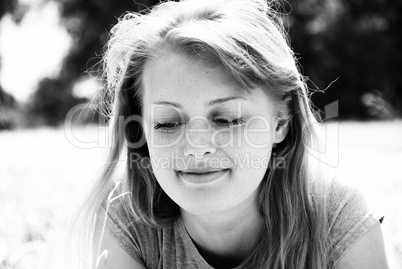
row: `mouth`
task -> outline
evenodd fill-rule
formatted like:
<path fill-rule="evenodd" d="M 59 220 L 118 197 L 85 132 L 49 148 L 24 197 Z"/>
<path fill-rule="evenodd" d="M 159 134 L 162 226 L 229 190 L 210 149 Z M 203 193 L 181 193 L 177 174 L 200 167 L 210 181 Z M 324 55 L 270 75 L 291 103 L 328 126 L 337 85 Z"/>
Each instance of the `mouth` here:
<path fill-rule="evenodd" d="M 210 183 L 216 181 L 220 179 L 230 172 L 230 169 L 224 169 L 219 171 L 201 172 L 187 172 L 179 171 L 177 172 L 180 178 L 190 183 L 195 184 L 203 184 Z"/>

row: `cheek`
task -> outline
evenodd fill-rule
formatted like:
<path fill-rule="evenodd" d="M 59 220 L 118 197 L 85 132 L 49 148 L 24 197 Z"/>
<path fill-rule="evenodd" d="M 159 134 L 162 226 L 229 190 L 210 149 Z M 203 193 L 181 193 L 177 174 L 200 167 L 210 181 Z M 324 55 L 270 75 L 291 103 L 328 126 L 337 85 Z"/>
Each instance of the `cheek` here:
<path fill-rule="evenodd" d="M 265 117 L 259 117 L 251 120 L 248 125 L 245 126 L 243 137 L 248 147 L 255 149 L 261 149 L 265 148 L 272 149 L 272 143 L 275 133 L 270 121 Z"/>
<path fill-rule="evenodd" d="M 163 132 L 155 130 L 151 127 L 146 135 L 148 146 L 155 149 L 163 149 L 166 151 L 178 144 L 183 138 L 185 133 L 183 129 L 180 129 L 176 131 L 172 132 Z"/>
<path fill-rule="evenodd" d="M 165 175 L 168 171 L 174 169 L 172 160 L 173 152 L 168 148 L 160 148 L 148 147 L 151 163 L 152 169 L 158 180 L 158 176 L 162 174 Z"/>
<path fill-rule="evenodd" d="M 244 135 L 243 140 L 244 146 L 242 147 L 245 147 L 254 151 L 255 150 L 257 151 L 267 149 L 271 149 L 273 144 L 272 145 L 272 140 L 271 133 L 267 132 L 253 132 L 253 131 Z"/>
<path fill-rule="evenodd" d="M 227 154 L 230 155 L 236 167 L 237 172 L 249 178 L 262 179 L 266 171 L 269 166 L 272 152 L 272 140 L 270 132 L 243 132 L 242 136 L 237 141 L 236 147 L 226 149 Z"/>
<path fill-rule="evenodd" d="M 268 148 L 272 147 L 272 134 L 269 129 L 259 128 L 253 128 L 235 127 L 237 128 L 232 128 L 220 130 L 216 131 L 212 134 L 211 139 L 212 144 L 218 148 L 224 149 L 227 148 L 237 148 L 241 150 L 243 148 L 250 148 L 257 149 Z"/>
<path fill-rule="evenodd" d="M 214 132 L 211 137 L 211 142 L 215 147 L 223 149 L 228 148 L 230 148 L 241 147 L 241 143 L 243 132 L 242 128 L 240 127 L 234 127 L 236 128 L 221 129 Z"/>
<path fill-rule="evenodd" d="M 187 201 L 190 199 L 184 197 L 183 187 L 178 179 L 176 172 L 178 160 L 182 160 L 178 156 L 176 147 L 169 147 L 167 148 L 157 149 L 153 148 L 149 148 L 149 152 L 150 156 L 152 169 L 156 179 L 160 186 L 169 197 L 178 204 L 182 206 L 183 201 Z"/>

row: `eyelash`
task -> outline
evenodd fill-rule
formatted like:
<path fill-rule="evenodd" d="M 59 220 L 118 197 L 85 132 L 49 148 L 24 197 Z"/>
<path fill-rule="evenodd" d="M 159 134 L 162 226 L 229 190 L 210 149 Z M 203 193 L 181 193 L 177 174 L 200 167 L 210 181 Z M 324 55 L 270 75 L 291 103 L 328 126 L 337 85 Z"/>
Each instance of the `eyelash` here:
<path fill-rule="evenodd" d="M 223 127 L 229 128 L 227 127 L 241 125 L 246 122 L 245 121 L 243 117 L 241 117 L 236 119 L 229 121 L 231 120 L 223 119 L 217 119 L 213 120 L 214 123 Z M 219 123 L 217 122 L 220 121 Z"/>
<path fill-rule="evenodd" d="M 156 124 L 154 128 L 155 130 L 159 130 L 163 132 L 173 132 L 181 126 L 183 124 L 180 122 L 168 122 L 166 123 L 160 123 Z"/>
<path fill-rule="evenodd" d="M 245 123 L 245 118 L 241 117 L 236 119 L 230 121 L 230 120 L 220 118 L 216 119 L 213 120 L 214 123 L 221 127 L 228 128 L 232 126 L 236 126 L 241 125 Z M 180 126 L 184 124 L 180 122 L 169 122 L 165 123 L 160 123 L 156 124 L 154 128 L 155 130 L 159 130 L 163 132 L 173 132 L 180 127 Z"/>

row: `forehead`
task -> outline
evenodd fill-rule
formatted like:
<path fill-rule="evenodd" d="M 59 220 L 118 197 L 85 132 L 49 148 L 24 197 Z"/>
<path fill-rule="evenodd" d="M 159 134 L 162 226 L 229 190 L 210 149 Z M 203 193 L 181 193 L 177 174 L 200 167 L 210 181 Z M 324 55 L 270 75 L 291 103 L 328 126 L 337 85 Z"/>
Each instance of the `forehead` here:
<path fill-rule="evenodd" d="M 232 77 L 227 74 L 223 68 L 217 65 L 181 54 L 174 52 L 170 52 L 148 60 L 144 67 L 142 76 L 143 96 L 143 114 L 148 116 L 147 112 L 153 103 L 161 103 L 165 102 L 178 104 L 179 106 L 187 115 L 192 116 L 204 115 L 209 109 L 216 106 L 210 105 L 215 100 L 237 97 L 235 101 L 223 103 L 219 105 L 222 109 L 227 108 L 231 110 L 238 109 L 240 105 L 242 110 L 247 109 L 251 114 L 270 116 L 274 115 L 275 110 L 272 101 L 262 89 L 258 88 L 248 91 L 239 86 Z"/>
<path fill-rule="evenodd" d="M 242 95 L 246 96 L 247 92 L 238 85 L 221 67 L 216 64 L 173 52 L 169 52 L 147 61 L 144 68 L 142 80 L 144 92 L 144 101 L 157 101 L 162 98 L 178 101 L 184 99 L 183 101 L 190 98 L 194 101 L 200 101 L 209 97 L 224 97 L 228 95 Z"/>

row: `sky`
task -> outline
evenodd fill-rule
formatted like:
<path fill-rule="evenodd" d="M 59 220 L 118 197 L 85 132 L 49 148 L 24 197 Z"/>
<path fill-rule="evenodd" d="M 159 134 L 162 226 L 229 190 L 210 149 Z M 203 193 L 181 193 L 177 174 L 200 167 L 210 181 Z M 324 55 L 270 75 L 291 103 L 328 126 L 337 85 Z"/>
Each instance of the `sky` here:
<path fill-rule="evenodd" d="M 0 53 L 1 57 L 0 82 L 5 91 L 10 92 L 19 102 L 25 102 L 34 91 L 38 82 L 42 78 L 56 76 L 60 71 L 62 59 L 68 52 L 72 44 L 72 39 L 60 23 L 59 6 L 57 3 L 51 1 L 45 4 L 37 5 L 39 1 L 26 0 L 20 1 L 32 6 L 19 25 L 15 24 L 8 14 L 0 21 Z"/>

